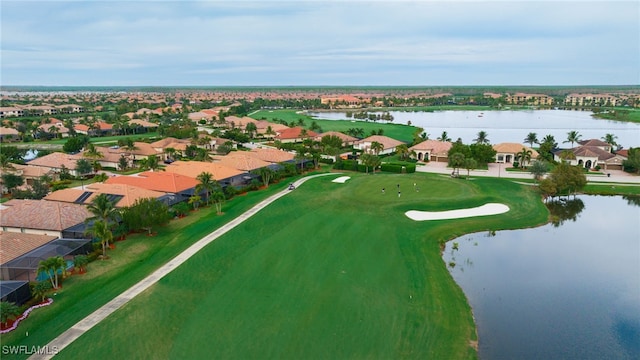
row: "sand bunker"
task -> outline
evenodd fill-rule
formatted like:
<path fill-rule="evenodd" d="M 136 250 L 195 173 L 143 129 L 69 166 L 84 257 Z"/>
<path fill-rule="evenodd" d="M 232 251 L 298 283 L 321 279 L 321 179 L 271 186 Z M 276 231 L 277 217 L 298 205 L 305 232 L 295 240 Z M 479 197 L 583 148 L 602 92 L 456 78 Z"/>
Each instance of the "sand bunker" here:
<path fill-rule="evenodd" d="M 418 221 L 434 220 L 453 219 L 502 214 L 509 211 L 509 207 L 506 205 L 498 203 L 490 203 L 473 208 L 444 211 L 433 212 L 412 210 L 405 213 L 406 216 L 413 220 Z"/>
<path fill-rule="evenodd" d="M 344 176 L 337 178 L 331 181 L 333 182 L 338 183 L 344 183 L 351 178 L 348 176 Z"/>

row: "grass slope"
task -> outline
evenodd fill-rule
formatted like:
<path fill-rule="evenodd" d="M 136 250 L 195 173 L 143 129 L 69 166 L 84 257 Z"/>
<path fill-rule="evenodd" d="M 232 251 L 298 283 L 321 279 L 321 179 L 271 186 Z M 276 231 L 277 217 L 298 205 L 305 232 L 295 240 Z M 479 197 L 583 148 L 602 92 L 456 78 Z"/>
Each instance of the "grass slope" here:
<path fill-rule="evenodd" d="M 476 358 L 476 353 L 469 341 L 476 339 L 472 315 L 462 292 L 450 276 L 440 256 L 441 242 L 469 232 L 531 226 L 546 222 L 548 213 L 531 188 L 501 179 L 478 179 L 467 181 L 430 174 L 378 175 L 350 174 L 353 178 L 344 184 L 331 183 L 335 175 L 310 181 L 211 244 L 169 275 L 84 335 L 62 352 L 60 358 L 110 358 L 122 356 L 134 358 Z M 402 214 L 409 209 L 442 210 L 477 206 L 488 202 L 505 202 L 513 209 L 505 215 L 459 220 L 413 222 Z M 200 236 L 188 227 L 182 230 L 188 236 Z M 413 191 L 413 182 L 419 183 L 421 192 Z M 395 188 L 399 184 L 403 192 L 399 199 Z"/>

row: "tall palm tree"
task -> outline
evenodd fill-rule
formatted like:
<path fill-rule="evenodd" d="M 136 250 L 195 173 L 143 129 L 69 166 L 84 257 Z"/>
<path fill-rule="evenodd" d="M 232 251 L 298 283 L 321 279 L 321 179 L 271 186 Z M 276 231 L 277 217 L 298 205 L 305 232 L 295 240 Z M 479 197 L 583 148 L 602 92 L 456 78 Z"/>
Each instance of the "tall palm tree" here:
<path fill-rule="evenodd" d="M 451 139 L 448 135 L 447 131 L 443 131 L 440 137 L 437 138 L 438 141 L 446 142 L 450 142 L 451 140 Z"/>
<path fill-rule="evenodd" d="M 524 140 L 525 143 L 529 143 L 531 148 L 532 147 L 535 142 L 536 144 L 539 143 L 537 138 L 537 134 L 533 132 L 530 132 L 526 137 Z M 550 136 L 549 134 L 548 136 Z"/>
<path fill-rule="evenodd" d="M 371 149 L 374 153 L 375 155 L 379 155 L 379 154 L 383 149 L 384 151 L 384 146 L 383 144 L 376 141 L 373 141 L 371 144 Z"/>
<path fill-rule="evenodd" d="M 521 148 L 523 149 L 517 154 L 517 158 L 519 159 L 521 168 L 524 168 L 527 163 L 531 160 L 532 152 L 532 151 L 525 148 Z"/>
<path fill-rule="evenodd" d="M 220 187 L 217 181 L 214 179 L 212 174 L 208 172 L 203 172 L 198 175 L 196 179 L 200 182 L 196 187 L 196 191 L 198 192 L 204 191 L 206 195 L 206 202 L 208 206 L 210 199 L 210 194 L 216 190 Z"/>
<path fill-rule="evenodd" d="M 488 133 L 484 131 L 479 131 L 477 135 L 477 138 L 473 141 L 477 144 L 487 144 L 490 142 L 488 138 Z"/>
<path fill-rule="evenodd" d="M 103 254 L 103 259 L 106 259 L 106 249 L 107 247 L 113 239 L 113 234 L 108 225 L 106 221 L 100 220 L 95 220 L 87 230 L 87 233 L 90 234 L 96 238 L 99 239 L 102 246 Z"/>
<path fill-rule="evenodd" d="M 614 147 L 618 146 L 618 143 L 616 142 L 617 136 L 613 134 L 609 133 L 602 137 L 602 140 L 608 144 L 611 145 L 611 151 L 613 151 Z"/>
<path fill-rule="evenodd" d="M 89 143 L 87 146 L 87 150 L 82 154 L 86 157 L 94 160 L 99 159 L 103 157 L 103 154 L 97 149 L 93 143 Z"/>
<path fill-rule="evenodd" d="M 410 152 L 408 147 L 406 144 L 403 144 L 396 146 L 396 152 L 400 159 L 404 160 L 409 156 L 411 152 Z"/>
<path fill-rule="evenodd" d="M 574 147 L 574 143 L 579 142 L 582 136 L 580 135 L 578 131 L 573 130 L 567 133 L 567 140 L 562 143 L 566 143 L 570 141 L 572 149 Z"/>
<path fill-rule="evenodd" d="M 109 199 L 106 194 L 100 194 L 94 198 L 87 208 L 93 215 L 92 219 L 97 219 L 103 221 L 108 224 L 117 220 L 119 214 L 119 210 L 115 206 L 114 202 Z"/>

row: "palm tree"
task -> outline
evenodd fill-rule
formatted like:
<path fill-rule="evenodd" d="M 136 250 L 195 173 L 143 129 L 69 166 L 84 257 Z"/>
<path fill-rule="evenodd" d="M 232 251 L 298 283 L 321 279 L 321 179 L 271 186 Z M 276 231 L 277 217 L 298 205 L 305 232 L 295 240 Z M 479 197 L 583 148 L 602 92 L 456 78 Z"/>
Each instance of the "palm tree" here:
<path fill-rule="evenodd" d="M 91 173 L 93 171 L 93 167 L 89 161 L 85 159 L 78 159 L 76 162 L 76 171 L 81 180 L 82 189 L 84 189 L 84 185 L 83 181 L 87 174 Z"/>
<path fill-rule="evenodd" d="M 532 151 L 525 148 L 522 148 L 521 152 L 520 152 L 516 155 L 520 162 L 520 168 L 524 168 L 526 163 L 528 163 L 531 159 Z"/>
<path fill-rule="evenodd" d="M 87 233 L 92 234 L 95 238 L 99 239 L 102 246 L 103 253 L 102 255 L 105 260 L 107 256 L 106 253 L 106 249 L 108 245 L 113 239 L 113 235 L 106 221 L 96 220 L 91 225 L 89 229 L 87 229 Z"/>
<path fill-rule="evenodd" d="M 553 135 L 548 134 L 548 135 L 545 136 L 539 144 L 541 144 L 545 143 L 550 145 L 551 149 L 553 149 L 557 148 L 558 145 Z"/>
<path fill-rule="evenodd" d="M 80 274 L 86 272 L 86 265 L 87 265 L 89 261 L 87 256 L 85 255 L 76 255 L 73 260 L 74 264 L 74 268 L 78 268 Z"/>
<path fill-rule="evenodd" d="M 607 133 L 603 138 L 602 136 L 602 140 L 608 144 L 611 145 L 611 151 L 613 151 L 614 147 L 618 146 L 618 143 L 616 142 L 617 136 L 613 134 L 609 133 Z"/>
<path fill-rule="evenodd" d="M 465 155 L 459 152 L 455 152 L 457 153 L 452 154 L 449 160 L 449 165 L 454 169 L 452 173 L 452 176 L 458 176 L 459 174 L 459 168 L 463 166 L 464 166 L 465 160 Z"/>
<path fill-rule="evenodd" d="M 437 138 L 438 141 L 446 142 L 450 142 L 451 140 L 451 139 L 448 135 L 447 131 L 443 131 L 440 137 Z"/>
<path fill-rule="evenodd" d="M 526 137 L 524 140 L 525 143 L 529 143 L 531 148 L 532 147 L 535 142 L 536 144 L 539 143 L 537 138 L 537 134 L 533 132 L 530 132 Z M 550 136 L 549 134 L 548 136 Z"/>
<path fill-rule="evenodd" d="M 222 214 L 221 207 L 222 209 L 222 203 L 223 203 L 225 199 L 225 195 L 221 189 L 217 189 L 219 190 L 214 191 L 211 196 L 216 208 L 216 211 L 218 215 Z"/>
<path fill-rule="evenodd" d="M 255 123 L 251 122 L 247 124 L 245 128 L 245 132 L 248 134 L 250 138 L 253 138 L 255 136 L 253 135 L 257 133 L 257 127 Z"/>
<path fill-rule="evenodd" d="M 569 142 L 571 143 L 571 147 L 573 148 L 575 142 L 579 142 L 581 138 L 581 136 L 578 131 L 573 130 L 567 133 L 567 140 L 562 143 L 566 143 Z"/>
<path fill-rule="evenodd" d="M 7 323 L 8 320 L 13 317 L 14 318 L 20 315 L 20 308 L 14 303 L 5 301 L 1 301 L 3 302 L 0 302 L 0 321 L 3 325 Z"/>
<path fill-rule="evenodd" d="M 87 149 L 83 154 L 84 156 L 89 158 L 92 159 L 99 159 L 103 157 L 103 154 L 97 149 L 93 143 L 89 143 L 87 147 Z"/>
<path fill-rule="evenodd" d="M 47 294 L 52 288 L 50 282 L 45 281 L 41 281 L 32 286 L 32 296 L 38 299 L 40 299 L 40 302 L 44 302 L 45 299 Z"/>
<path fill-rule="evenodd" d="M 107 223 L 116 221 L 119 214 L 119 210 L 115 207 L 115 203 L 110 200 L 109 199 L 106 194 L 102 193 L 95 197 L 92 201 L 87 207 L 87 208 L 93 215 L 92 219 L 98 219 Z"/>
<path fill-rule="evenodd" d="M 489 141 L 487 132 L 483 131 L 479 131 L 477 135 L 477 138 L 473 141 L 477 144 L 487 144 L 491 141 Z"/>
<path fill-rule="evenodd" d="M 37 272 L 39 273 L 44 272 L 49 278 L 54 289 L 59 288 L 58 273 L 60 270 L 64 271 L 66 267 L 66 262 L 60 255 L 55 257 L 51 257 L 47 259 L 40 261 L 38 265 Z"/>
<path fill-rule="evenodd" d="M 384 146 L 383 144 L 376 141 L 373 141 L 371 144 L 371 149 L 374 153 L 375 155 L 379 155 L 379 154 L 383 149 L 384 151 Z"/>
<path fill-rule="evenodd" d="M 400 159 L 404 160 L 409 156 L 411 152 L 410 152 L 408 147 L 406 144 L 403 144 L 396 146 L 396 152 Z"/>
<path fill-rule="evenodd" d="M 216 190 L 220 187 L 216 180 L 214 179 L 212 174 L 208 172 L 204 172 L 199 174 L 196 178 L 200 182 L 196 187 L 196 192 L 204 191 L 206 195 L 206 202 L 208 206 L 210 199 L 210 194 Z"/>

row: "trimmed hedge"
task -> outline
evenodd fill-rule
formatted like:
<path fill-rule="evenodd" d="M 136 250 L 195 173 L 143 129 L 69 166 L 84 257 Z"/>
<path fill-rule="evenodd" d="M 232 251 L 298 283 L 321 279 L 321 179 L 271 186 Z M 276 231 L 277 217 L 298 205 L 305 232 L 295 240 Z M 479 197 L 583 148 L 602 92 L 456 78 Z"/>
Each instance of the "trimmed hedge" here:
<path fill-rule="evenodd" d="M 414 163 L 402 162 L 395 162 L 393 163 L 385 163 L 381 165 L 381 170 L 387 172 L 402 173 L 406 172 L 407 173 L 414 173 L 416 170 L 416 164 Z"/>

